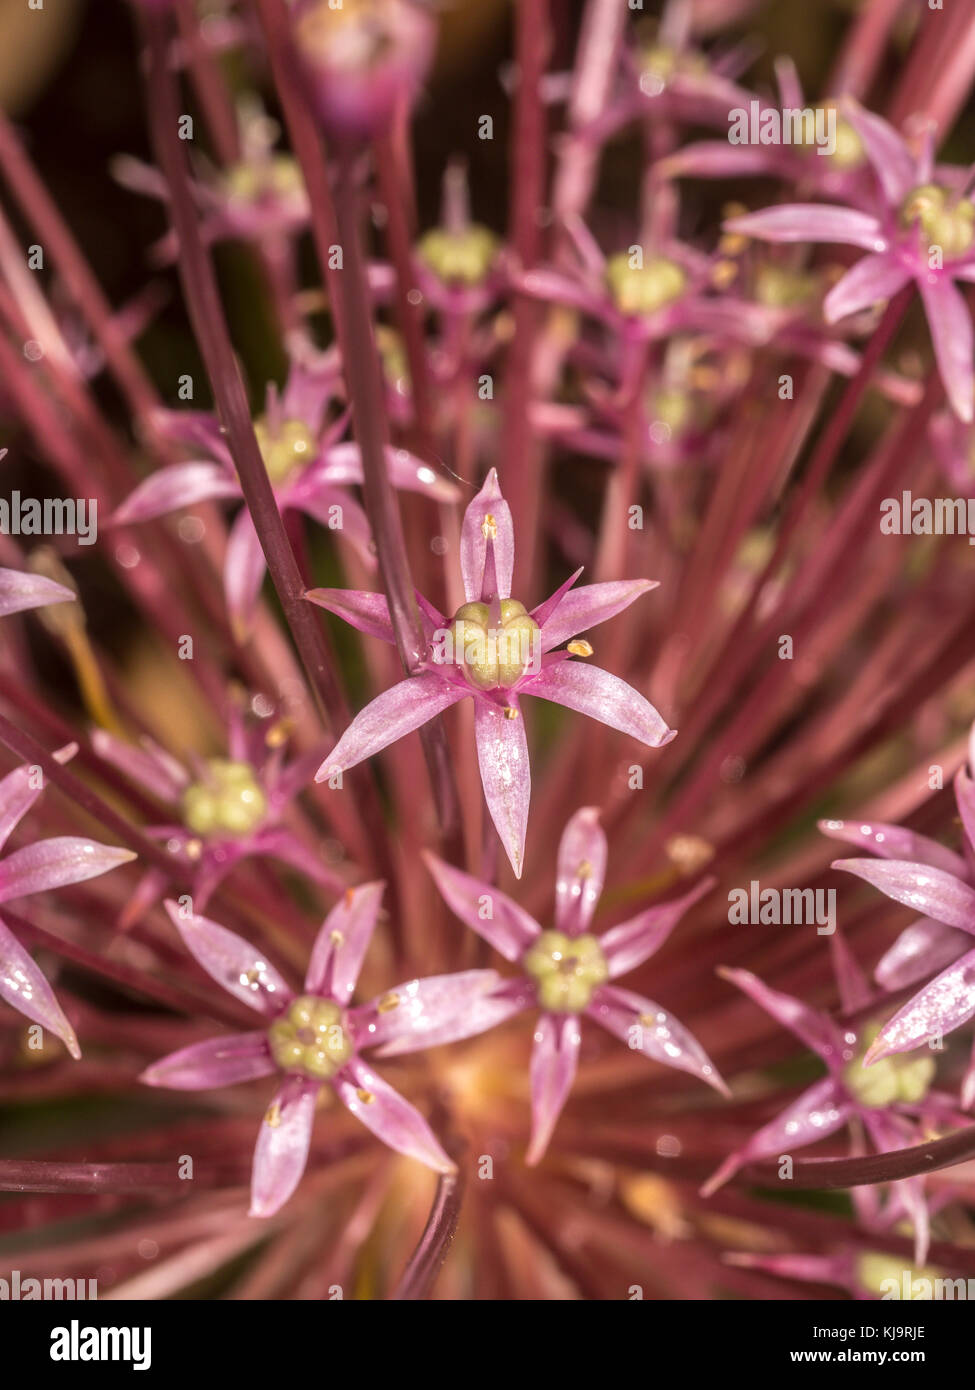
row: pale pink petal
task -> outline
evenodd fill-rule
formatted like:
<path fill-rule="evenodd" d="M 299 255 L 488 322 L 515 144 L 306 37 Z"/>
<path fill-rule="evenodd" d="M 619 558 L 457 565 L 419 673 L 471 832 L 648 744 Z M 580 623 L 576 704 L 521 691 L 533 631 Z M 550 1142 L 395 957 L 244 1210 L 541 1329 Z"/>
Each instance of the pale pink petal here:
<path fill-rule="evenodd" d="M 964 859 L 936 841 L 904 827 L 869 820 L 839 820 L 831 819 L 818 822 L 820 831 L 830 837 L 870 851 L 884 859 L 907 860 L 937 868 L 956 876 L 963 876 L 967 870 Z"/>
<path fill-rule="evenodd" d="M 768 175 L 782 170 L 783 162 L 780 150 L 768 146 L 748 145 L 732 145 L 727 140 L 695 142 L 684 147 L 655 166 L 663 177 L 731 178 Z"/>
<path fill-rule="evenodd" d="M 701 1189 L 702 1196 L 710 1196 L 722 1186 L 744 1165 L 760 1159 L 792 1156 L 794 1152 L 834 1133 L 844 1125 L 856 1112 L 841 1083 L 829 1076 L 811 1086 L 774 1119 L 757 1131 L 745 1145 L 727 1158 Z"/>
<path fill-rule="evenodd" d="M 969 951 L 920 991 L 884 1026 L 866 1054 L 866 1065 L 891 1053 L 908 1051 L 934 1039 L 938 1039 L 966 1023 L 975 1013 L 975 951 Z"/>
<path fill-rule="evenodd" d="M 823 300 L 824 318 L 831 324 L 862 310 L 887 301 L 911 280 L 910 273 L 897 259 L 887 253 L 866 255 L 845 273 Z"/>
<path fill-rule="evenodd" d="M 346 884 L 339 874 L 330 869 L 323 859 L 310 848 L 297 839 L 293 832 L 284 828 L 261 829 L 249 845 L 248 853 L 255 855 L 267 855 L 293 867 L 333 893 L 340 894 L 346 890 Z M 221 855 L 226 852 L 221 845 Z"/>
<path fill-rule="evenodd" d="M 971 314 L 964 298 L 946 273 L 930 276 L 920 275 L 918 282 L 940 375 L 950 405 L 961 420 L 970 424 L 973 419 L 973 394 L 975 387 L 973 372 L 973 334 Z"/>
<path fill-rule="evenodd" d="M 281 510 L 297 506 L 313 519 L 352 546 L 367 569 L 374 570 L 377 564 L 375 549 L 368 517 L 362 507 L 348 494 L 326 486 L 313 491 L 307 491 L 300 497 L 293 491 L 280 498 Z"/>
<path fill-rule="evenodd" d="M 557 863 L 555 922 L 556 929 L 573 936 L 585 932 L 591 920 L 603 888 L 607 859 L 607 842 L 605 833 L 599 823 L 599 808 L 585 807 L 575 813 L 566 826 L 560 840 Z"/>
<path fill-rule="evenodd" d="M 519 904 L 495 887 L 451 866 L 427 850 L 423 856 L 441 894 L 453 913 L 509 961 L 518 961 L 540 933 L 541 927 Z"/>
<path fill-rule="evenodd" d="M 962 767 L 957 774 L 954 784 L 956 803 L 970 849 L 975 853 L 975 784 L 966 769 Z M 967 871 L 966 861 L 961 859 L 962 873 Z"/>
<path fill-rule="evenodd" d="M 844 108 L 844 114 L 859 135 L 888 202 L 897 207 L 917 185 L 926 181 L 920 174 L 914 156 L 898 132 L 883 118 L 865 109 L 856 102 L 849 99 Z"/>
<path fill-rule="evenodd" d="M 76 596 L 72 590 L 45 577 L 0 567 L 0 618 L 17 612 L 75 600 Z"/>
<path fill-rule="evenodd" d="M 709 877 L 701 881 L 680 898 L 654 906 L 613 928 L 599 940 L 606 959 L 610 978 L 614 979 L 634 969 L 657 951 L 689 908 L 713 888 L 716 880 Z"/>
<path fill-rule="evenodd" d="M 486 699 L 475 700 L 475 733 L 480 774 L 487 807 L 516 877 L 521 878 L 531 787 L 530 765 L 524 723 L 516 698 L 512 694 L 509 705 L 517 714 L 512 719 L 496 704 Z"/>
<path fill-rule="evenodd" d="M 75 1033 L 63 1012 L 48 982 L 29 954 L 14 937 L 4 922 L 0 918 L 0 998 L 33 1022 L 50 1031 L 64 1043 L 72 1057 L 79 1060 L 81 1052 Z"/>
<path fill-rule="evenodd" d="M 190 507 L 204 501 L 241 497 L 239 482 L 226 467 L 209 461 L 194 461 L 174 465 L 162 469 L 146 478 L 115 511 L 111 519 L 113 525 L 125 525 L 144 522 L 175 510 Z"/>
<path fill-rule="evenodd" d="M 573 1083 L 577 1067 L 581 1038 L 580 1019 L 575 1015 L 544 1012 L 539 1015 L 535 1030 L 530 1072 L 532 1104 L 531 1137 L 525 1160 L 528 1165 L 535 1165 L 543 1158 Z"/>
<path fill-rule="evenodd" d="M 629 684 L 600 668 L 569 660 L 549 666 L 537 675 L 526 678 L 520 693 L 541 697 L 588 716 L 624 733 L 651 747 L 661 747 L 677 736 L 653 706 Z"/>
<path fill-rule="evenodd" d="M 471 693 L 467 687 L 449 682 L 437 673 L 423 673 L 403 680 L 377 697 L 358 714 L 320 767 L 315 780 L 322 781 L 337 772 L 350 769 L 421 726 Z"/>
<path fill-rule="evenodd" d="M 312 952 L 305 979 L 305 991 L 326 996 L 343 1005 L 350 1001 L 362 964 L 376 925 L 385 885 L 381 880 L 349 889 L 326 917 L 318 933 Z"/>
<path fill-rule="evenodd" d="M 305 598 L 320 607 L 334 613 L 359 631 L 394 645 L 395 638 L 386 597 L 382 594 L 364 591 L 318 588 L 305 592 Z"/>
<path fill-rule="evenodd" d="M 389 476 L 396 488 L 420 492 L 439 500 L 447 502 L 457 499 L 459 492 L 457 484 L 417 456 L 402 448 L 387 446 L 385 455 Z M 319 482 L 342 485 L 362 485 L 363 477 L 360 447 L 351 440 L 330 447 L 323 457 L 304 474 L 298 487 L 317 486 Z"/>
<path fill-rule="evenodd" d="M 882 252 L 887 247 L 877 218 L 845 207 L 816 204 L 787 204 L 732 218 L 723 225 L 727 230 L 763 240 L 778 242 L 832 242 L 856 245 L 871 251 Z"/>
<path fill-rule="evenodd" d="M 594 584 L 571 590 L 559 602 L 542 627 L 542 651 L 547 651 L 611 618 L 628 607 L 635 600 L 658 586 L 655 580 L 632 580 Z"/>
<path fill-rule="evenodd" d="M 879 861 L 863 859 L 835 860 L 831 867 L 854 874 L 896 901 L 923 915 L 970 933 L 975 933 L 975 891 L 954 875 L 922 863 L 914 863 L 895 860 Z"/>
<path fill-rule="evenodd" d="M 262 1121 L 255 1150 L 252 1174 L 250 1216 L 271 1217 L 284 1205 L 294 1192 L 306 1167 L 320 1083 L 294 1076 L 287 1078 L 276 1094 Z"/>
<path fill-rule="evenodd" d="M 967 934 L 928 918 L 922 918 L 905 929 L 876 965 L 874 975 L 876 982 L 891 993 L 932 975 L 954 961 L 968 949 L 971 941 Z"/>
<path fill-rule="evenodd" d="M 266 1031 L 257 1031 L 213 1038 L 189 1046 L 167 1055 L 147 1068 L 139 1078 L 145 1084 L 179 1090 L 204 1090 L 262 1077 L 273 1073 L 277 1068 L 271 1056 Z"/>
<path fill-rule="evenodd" d="M 724 1095 L 729 1095 L 728 1089 L 711 1060 L 692 1033 L 657 1003 L 638 994 L 611 986 L 601 986 L 596 990 L 586 1011 L 587 1015 L 625 1043 L 633 1050 L 652 1060 L 696 1076 Z"/>
<path fill-rule="evenodd" d="M 479 601 L 495 595 L 503 599 L 510 596 L 514 559 L 513 525 L 509 506 L 502 496 L 496 471 L 492 467 L 479 493 L 466 508 L 462 525 L 460 556 L 466 601 Z"/>
<path fill-rule="evenodd" d="M 0 849 L 4 845 L 15 827 L 40 795 L 46 784 L 39 768 L 26 764 L 15 769 L 0 781 Z M 78 744 L 71 743 L 56 751 L 53 756 L 61 765 L 66 763 L 78 752 Z"/>
<path fill-rule="evenodd" d="M 142 740 L 141 746 L 134 746 L 100 729 L 94 729 L 91 735 L 92 746 L 99 757 L 121 771 L 135 783 L 169 802 L 177 802 L 189 781 L 189 774 L 179 762 L 147 738 Z"/>
<path fill-rule="evenodd" d="M 0 903 L 32 894 L 94 878 L 136 858 L 134 853 L 125 849 L 104 845 L 86 838 L 65 836 L 42 840 L 17 851 L 0 862 Z"/>
<path fill-rule="evenodd" d="M 164 906 L 187 948 L 206 972 L 229 993 L 268 1018 L 275 1018 L 293 998 L 293 992 L 276 969 L 258 949 L 236 934 L 205 917 L 182 910 L 174 900 L 167 900 Z"/>
<path fill-rule="evenodd" d="M 238 515 L 230 531 L 224 561 L 224 586 L 228 610 L 239 634 L 248 630 L 266 570 L 265 556 L 249 513 L 245 508 Z"/>
<path fill-rule="evenodd" d="M 580 566 L 546 599 L 531 611 L 531 615 L 540 627 L 544 627 L 566 594 L 574 585 L 584 571 L 584 566 Z M 611 451 L 615 446 L 615 440 L 610 445 Z"/>
<path fill-rule="evenodd" d="M 531 992 L 527 986 L 519 993 L 507 989 L 499 991 L 504 982 L 494 970 L 473 970 L 411 980 L 399 985 L 354 1013 L 355 1031 L 359 1047 L 378 1047 L 380 1057 L 400 1055 L 478 1035 L 515 1015 L 531 1002 Z"/>
<path fill-rule="evenodd" d="M 719 973 L 749 996 L 757 1004 L 829 1064 L 835 1065 L 845 1057 L 845 1046 L 841 1029 L 828 1016 L 790 995 L 774 990 L 749 971 L 738 969 L 722 969 Z"/>
<path fill-rule="evenodd" d="M 378 1076 L 363 1058 L 356 1057 L 337 1075 L 333 1083 L 337 1094 L 353 1115 L 375 1134 L 384 1144 L 398 1152 L 412 1158 L 441 1173 L 454 1172 L 455 1165 L 445 1153 L 422 1115 L 396 1091 Z"/>

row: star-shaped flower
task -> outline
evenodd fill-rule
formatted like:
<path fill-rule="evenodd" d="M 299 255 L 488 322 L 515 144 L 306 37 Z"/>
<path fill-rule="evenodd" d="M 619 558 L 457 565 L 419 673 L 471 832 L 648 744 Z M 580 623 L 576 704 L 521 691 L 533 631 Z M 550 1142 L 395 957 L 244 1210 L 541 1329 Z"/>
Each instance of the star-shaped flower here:
<path fill-rule="evenodd" d="M 254 1154 L 250 1215 L 268 1217 L 280 1209 L 293 1193 L 306 1167 L 317 1100 L 322 1086 L 328 1083 L 348 1110 L 389 1147 L 442 1173 L 455 1169 L 422 1115 L 374 1071 L 361 1050 L 385 1044 L 403 1053 L 464 1037 L 485 1011 L 490 1022 L 496 1011 L 489 998 L 500 977 L 490 970 L 410 980 L 366 1004 L 351 1007 L 352 994 L 380 911 L 383 884 L 377 881 L 350 890 L 325 919 L 315 942 L 301 991 L 297 994 L 264 955 L 240 936 L 167 900 L 166 909 L 189 951 L 216 983 L 261 1015 L 261 1027 L 255 1031 L 209 1039 L 166 1056 L 148 1068 L 140 1078 L 147 1084 L 181 1090 L 203 1090 L 276 1074 L 284 1076 L 262 1122 Z"/>
<path fill-rule="evenodd" d="M 562 834 L 558 855 L 554 928 L 544 928 L 513 900 L 492 886 L 448 865 L 428 852 L 425 857 L 441 894 L 453 912 L 508 960 L 519 963 L 525 974 L 504 982 L 494 996 L 510 1015 L 540 1005 L 531 1063 L 532 1131 L 526 1161 L 533 1165 L 542 1159 L 575 1077 L 581 1040 L 581 1017 L 585 1015 L 650 1059 L 695 1075 L 726 1095 L 728 1091 L 716 1069 L 693 1035 L 658 1003 L 609 983 L 639 966 L 660 948 L 687 909 L 713 887 L 713 880 L 704 880 L 679 899 L 653 906 L 596 938 L 588 929 L 603 889 L 608 845 L 595 808 L 587 807 L 575 813 Z"/>
<path fill-rule="evenodd" d="M 358 714 L 320 768 L 316 780 L 324 780 L 357 765 L 466 697 L 474 698 L 477 750 L 486 803 L 517 878 L 521 877 L 530 794 L 530 767 L 519 698 L 525 694 L 543 698 L 594 718 L 655 748 L 667 743 L 677 734 L 638 691 L 606 671 L 570 659 L 593 652 L 587 641 L 568 640 L 615 615 L 656 584 L 648 580 L 606 582 L 571 590 L 580 570 L 531 612 L 511 596 L 514 550 L 512 518 L 492 468 L 482 488 L 466 509 L 462 529 L 460 554 L 466 601 L 449 620 L 421 595 L 417 596 L 428 646 L 411 675 L 373 700 Z M 364 632 L 393 644 L 394 633 L 385 596 L 371 592 L 317 589 L 306 596 Z"/>

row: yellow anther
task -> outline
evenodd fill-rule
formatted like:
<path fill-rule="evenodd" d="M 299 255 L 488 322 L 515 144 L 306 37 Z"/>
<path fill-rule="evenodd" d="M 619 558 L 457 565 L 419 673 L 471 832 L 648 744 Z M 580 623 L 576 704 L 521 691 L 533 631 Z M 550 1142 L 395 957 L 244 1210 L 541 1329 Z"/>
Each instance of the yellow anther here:
<path fill-rule="evenodd" d="M 576 656 L 583 657 L 588 657 L 592 655 L 594 650 L 590 643 L 584 639 L 576 639 L 571 640 L 567 647 L 568 652 Z"/>
<path fill-rule="evenodd" d="M 400 1003 L 400 996 L 394 992 L 390 992 L 382 997 L 377 1006 L 379 1013 L 385 1013 L 390 1012 L 396 1009 Z"/>

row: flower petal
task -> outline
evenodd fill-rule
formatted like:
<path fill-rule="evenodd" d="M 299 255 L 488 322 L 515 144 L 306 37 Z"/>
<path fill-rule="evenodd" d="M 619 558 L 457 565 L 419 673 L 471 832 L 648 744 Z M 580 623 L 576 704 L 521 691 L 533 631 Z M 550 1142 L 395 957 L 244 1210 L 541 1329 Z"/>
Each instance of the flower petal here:
<path fill-rule="evenodd" d="M 491 468 L 479 493 L 466 508 L 462 525 L 460 558 L 467 602 L 485 600 L 495 594 L 502 599 L 510 596 L 514 559 L 513 524 L 509 507 L 501 493 L 496 470 Z"/>
<path fill-rule="evenodd" d="M 306 1167 L 320 1083 L 297 1077 L 289 1077 L 277 1092 L 262 1121 L 255 1150 L 252 1174 L 250 1216 L 270 1217 L 280 1209 L 295 1191 Z"/>
<path fill-rule="evenodd" d="M 0 781 L 0 849 L 5 844 L 13 830 L 41 793 L 46 784 L 38 768 L 25 764 L 15 769 Z M 66 763 L 78 752 L 78 744 L 71 743 L 56 751 L 53 756 L 61 765 Z"/>
<path fill-rule="evenodd" d="M 651 747 L 661 747 L 673 739 L 678 731 L 670 729 L 658 711 L 634 688 L 619 678 L 599 668 L 570 660 L 547 666 L 538 675 L 527 678 L 521 688 L 521 693 L 541 697 L 588 716 L 631 736 Z"/>
<path fill-rule="evenodd" d="M 379 1077 L 364 1059 L 356 1057 L 339 1072 L 333 1083 L 340 1099 L 354 1115 L 387 1146 L 441 1173 L 455 1172 L 455 1165 L 443 1150 L 423 1116 L 395 1090 Z"/>
<path fill-rule="evenodd" d="M 64 1014 L 46 978 L 25 949 L 18 942 L 4 922 L 0 918 L 0 998 L 33 1022 L 50 1031 L 62 1041 L 73 1058 L 80 1059 L 81 1051 L 74 1030 Z"/>
<path fill-rule="evenodd" d="M 176 802 L 189 782 L 189 775 L 183 766 L 150 739 L 144 738 L 138 748 L 100 729 L 94 729 L 91 734 L 92 746 L 99 757 L 121 771 L 133 782 L 170 802 Z"/>
<path fill-rule="evenodd" d="M 881 117 L 865 109 L 851 98 L 844 103 L 844 114 L 862 140 L 866 154 L 876 174 L 889 204 L 898 206 L 916 186 L 925 181 L 919 174 L 916 160 L 906 144 L 894 127 Z"/>
<path fill-rule="evenodd" d="M 634 969 L 657 951 L 688 909 L 714 887 L 717 879 L 707 878 L 698 883 L 680 898 L 654 906 L 618 925 L 602 936 L 600 944 L 606 959 L 610 979 L 614 979 Z"/>
<path fill-rule="evenodd" d="M 324 995 L 343 1005 L 350 1000 L 377 921 L 385 885 L 382 881 L 375 881 L 347 890 L 343 898 L 327 915 L 317 936 L 306 973 L 305 988 L 306 992 Z"/>
<path fill-rule="evenodd" d="M 84 881 L 96 877 L 136 858 L 134 853 L 125 849 L 104 845 L 83 837 L 54 837 L 25 847 L 6 857 L 0 864 L 0 903 L 54 888 Z"/>
<path fill-rule="evenodd" d="M 937 868 L 959 877 L 967 873 L 964 859 L 936 841 L 904 827 L 872 821 L 856 820 L 847 821 L 831 819 L 818 821 L 820 831 L 830 837 L 869 851 L 884 859 L 911 861 Z"/>
<path fill-rule="evenodd" d="M 657 1003 L 638 994 L 611 986 L 601 986 L 595 992 L 586 1012 L 588 1016 L 635 1050 L 652 1060 L 696 1076 L 726 1096 L 730 1094 L 716 1068 L 693 1034 Z"/>
<path fill-rule="evenodd" d="M 543 1012 L 539 1016 L 535 1031 L 530 1070 L 532 1105 L 531 1137 L 525 1160 L 528 1165 L 535 1165 L 543 1158 L 571 1088 L 576 1073 L 581 1039 L 579 1016 Z"/>
<path fill-rule="evenodd" d="M 471 693 L 464 685 L 450 683 L 437 673 L 423 673 L 405 679 L 378 696 L 356 716 L 317 772 L 315 781 L 323 781 L 336 772 L 348 770 L 408 734 Z"/>
<path fill-rule="evenodd" d="M 730 219 L 724 225 L 727 230 L 763 240 L 778 242 L 833 242 L 856 245 L 876 253 L 887 249 L 879 221 L 874 217 L 845 207 L 817 204 L 784 204 Z"/>
<path fill-rule="evenodd" d="M 975 390 L 975 377 L 973 373 L 973 332 L 971 316 L 966 301 L 947 274 L 920 277 L 918 282 L 940 375 L 951 407 L 961 420 L 970 424 L 973 419 L 973 394 Z"/>
<path fill-rule="evenodd" d="M 174 900 L 165 901 L 166 910 L 187 948 L 206 972 L 229 993 L 269 1019 L 276 1017 L 293 997 L 293 992 L 273 965 L 268 962 L 260 951 L 241 937 L 207 918 L 193 913 L 185 913 Z"/>
<path fill-rule="evenodd" d="M 911 280 L 910 273 L 902 264 L 888 253 L 866 255 L 843 275 L 826 296 L 823 302 L 823 311 L 827 322 L 832 324 L 859 311 L 888 300 Z"/>
<path fill-rule="evenodd" d="M 975 1013 L 975 951 L 969 951 L 909 1000 L 882 1029 L 868 1050 L 864 1059 L 865 1066 L 889 1054 L 908 1051 L 934 1039 L 938 1039 L 967 1022 Z"/>
<path fill-rule="evenodd" d="M 518 961 L 540 932 L 542 928 L 519 904 L 495 887 L 451 866 L 427 850 L 422 854 L 441 894 L 453 913 L 509 961 Z"/>
<path fill-rule="evenodd" d="M 893 899 L 923 915 L 970 933 L 975 933 L 975 891 L 955 876 L 923 863 L 915 863 L 896 860 L 878 861 L 863 859 L 835 860 L 830 867 L 854 874 Z"/>
<path fill-rule="evenodd" d="M 530 765 L 524 723 L 515 695 L 510 695 L 509 708 L 517 711 L 514 718 L 507 717 L 506 711 L 488 699 L 476 699 L 475 704 L 475 735 L 480 773 L 487 807 L 516 877 L 521 878 L 531 787 Z"/>
<path fill-rule="evenodd" d="M 738 969 L 721 969 L 718 973 L 748 995 L 756 1004 L 790 1031 L 829 1064 L 836 1064 L 843 1058 L 845 1046 L 841 1030 L 831 1018 L 790 995 L 774 990 L 749 971 Z"/>
<path fill-rule="evenodd" d="M 388 602 L 384 594 L 370 592 L 339 589 L 318 588 L 306 591 L 305 599 L 335 614 L 361 632 L 392 644 L 396 642 L 389 611 Z"/>
<path fill-rule="evenodd" d="M 529 991 L 498 990 L 504 983 L 495 970 L 472 970 L 411 980 L 397 986 L 355 1013 L 355 1028 L 360 1047 L 378 1047 L 380 1057 L 400 1055 L 478 1035 L 515 1015 L 530 1002 Z"/>
<path fill-rule="evenodd" d="M 895 943 L 884 954 L 875 967 L 874 976 L 878 984 L 891 993 L 931 976 L 954 961 L 969 948 L 971 938 L 965 933 L 928 918 L 921 918 L 902 932 Z"/>
<path fill-rule="evenodd" d="M 249 513 L 246 508 L 239 513 L 230 530 L 224 561 L 224 589 L 229 612 L 238 634 L 245 633 L 249 628 L 266 569 L 264 553 Z"/>
<path fill-rule="evenodd" d="M 78 597 L 72 590 L 40 575 L 25 573 L 6 568 L 0 568 L 0 618 L 17 612 L 74 600 Z"/>
<path fill-rule="evenodd" d="M 277 1068 L 270 1053 L 266 1031 L 222 1036 L 205 1040 L 167 1055 L 147 1068 L 139 1078 L 145 1084 L 179 1090 L 205 1090 L 273 1074 Z"/>
<path fill-rule="evenodd" d="M 599 823 L 599 808 L 585 807 L 575 813 L 566 826 L 560 839 L 557 864 L 555 922 L 556 929 L 573 936 L 584 932 L 590 923 L 604 885 L 607 857 L 607 841 L 605 833 Z"/>
<path fill-rule="evenodd" d="M 241 497 L 241 490 L 238 481 L 226 467 L 209 461 L 192 461 L 163 468 L 145 479 L 113 513 L 111 523 L 115 525 L 125 525 L 144 522 L 164 514 L 208 500 Z"/>
<path fill-rule="evenodd" d="M 658 586 L 657 580 L 614 581 L 589 585 L 568 591 L 542 626 L 542 650 L 546 652 L 577 635 L 611 618 L 625 609 L 638 598 Z"/>

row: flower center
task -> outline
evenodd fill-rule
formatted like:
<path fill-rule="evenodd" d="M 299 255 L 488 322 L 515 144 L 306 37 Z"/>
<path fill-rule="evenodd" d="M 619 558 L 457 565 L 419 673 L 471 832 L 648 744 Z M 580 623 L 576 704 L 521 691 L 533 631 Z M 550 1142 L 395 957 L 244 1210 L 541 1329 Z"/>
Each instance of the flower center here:
<path fill-rule="evenodd" d="M 311 995 L 304 995 L 295 999 L 284 1015 L 274 1022 L 268 1031 L 269 1046 L 273 1059 L 282 1070 L 316 1080 L 330 1079 L 349 1060 L 353 1051 L 350 1037 L 343 1027 L 342 1009 L 334 1002 Z"/>
<path fill-rule="evenodd" d="M 269 478 L 273 484 L 280 484 L 286 481 L 298 466 L 309 463 L 315 456 L 316 440 L 308 426 L 301 419 L 284 420 L 273 434 L 265 416 L 261 416 L 255 423 L 254 429 Z"/>
<path fill-rule="evenodd" d="M 905 1263 L 903 1257 L 879 1252 L 868 1252 L 859 1256 L 856 1263 L 856 1277 L 862 1288 L 879 1299 L 891 1295 L 890 1280 L 895 1285 L 899 1297 L 904 1285 L 904 1275 L 908 1275 L 907 1286 L 911 1289 L 910 1298 L 914 1301 L 924 1301 L 932 1298 L 935 1279 L 942 1277 L 937 1270 L 931 1267 L 918 1268 Z M 923 1285 L 920 1291 L 914 1293 L 914 1282 L 920 1279 L 929 1280 L 926 1291 Z"/>
<path fill-rule="evenodd" d="M 475 602 L 464 604 L 457 611 L 450 625 L 450 659 L 463 670 L 470 683 L 480 690 L 512 688 L 539 658 L 539 626 L 519 601 L 505 598 L 500 604 L 501 625 L 497 627 L 490 626 L 490 611 L 487 603 Z"/>
<path fill-rule="evenodd" d="M 473 224 L 460 231 L 452 231 L 445 228 L 435 228 L 425 234 L 418 244 L 417 253 L 422 261 L 445 283 L 473 287 L 483 282 L 492 266 L 497 248 L 497 238 L 489 229 L 479 224 Z"/>
<path fill-rule="evenodd" d="M 914 189 L 907 197 L 901 207 L 900 218 L 903 225 L 908 228 L 919 225 L 926 244 L 930 247 L 939 247 L 945 257 L 951 258 L 962 254 L 970 248 L 975 238 L 975 207 L 966 199 L 954 200 L 950 191 L 936 184 L 926 184 Z"/>
<path fill-rule="evenodd" d="M 607 283 L 619 310 L 624 314 L 649 316 L 681 296 L 686 286 L 686 273 L 680 265 L 666 258 L 654 257 L 642 265 L 634 265 L 631 252 L 623 252 L 611 257 L 606 266 Z"/>
<path fill-rule="evenodd" d="M 579 1013 L 588 1006 L 595 988 L 608 979 L 608 970 L 604 954 L 596 937 L 586 934 L 573 938 L 554 930 L 543 931 L 523 957 L 523 967 L 536 982 L 538 1001 L 544 1009 L 556 1012 Z"/>
<path fill-rule="evenodd" d="M 224 177 L 224 187 L 229 198 L 250 204 L 254 204 L 266 199 L 290 200 L 305 197 L 305 187 L 300 167 L 292 157 L 281 153 L 265 160 L 249 162 L 243 161 L 231 167 Z"/>
<path fill-rule="evenodd" d="M 304 57 L 354 72 L 363 71 L 380 59 L 390 47 L 387 13 L 395 8 L 386 0 L 344 0 L 340 6 L 321 0 L 301 14 L 294 27 L 294 36 L 297 48 Z"/>
<path fill-rule="evenodd" d="M 872 1025 L 863 1035 L 859 1052 L 844 1068 L 843 1079 L 848 1089 L 859 1103 L 868 1108 L 884 1108 L 896 1102 L 917 1103 L 925 1097 L 934 1078 L 936 1063 L 932 1055 L 894 1054 L 881 1059 L 864 1069 L 861 1058 L 880 1030 L 880 1025 Z"/>
<path fill-rule="evenodd" d="M 204 837 L 216 835 L 243 837 L 256 829 L 266 814 L 267 802 L 254 770 L 249 763 L 220 759 L 207 760 L 205 779 L 191 785 L 183 792 L 183 816 L 185 824 L 198 835 Z"/>

